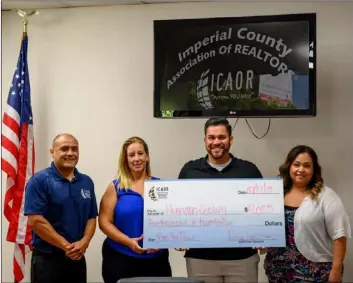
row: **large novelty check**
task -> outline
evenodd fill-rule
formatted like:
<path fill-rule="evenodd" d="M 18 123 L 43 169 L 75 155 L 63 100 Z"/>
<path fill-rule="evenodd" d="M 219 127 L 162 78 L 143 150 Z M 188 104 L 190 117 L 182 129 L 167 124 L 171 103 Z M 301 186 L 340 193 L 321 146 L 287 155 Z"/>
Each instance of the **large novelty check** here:
<path fill-rule="evenodd" d="M 194 180 L 183 180 L 150 180 L 145 182 L 144 203 L 144 231 L 143 248 L 203 248 L 226 247 L 285 247 L 285 234 L 283 188 L 283 179 L 210 179 Z"/>

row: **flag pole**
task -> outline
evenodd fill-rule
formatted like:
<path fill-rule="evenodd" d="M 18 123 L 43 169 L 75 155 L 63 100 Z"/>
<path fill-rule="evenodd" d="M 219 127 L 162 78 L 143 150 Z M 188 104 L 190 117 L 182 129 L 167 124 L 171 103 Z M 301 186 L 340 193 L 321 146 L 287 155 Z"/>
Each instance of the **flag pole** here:
<path fill-rule="evenodd" d="M 13 269 L 15 277 L 14 279 L 14 283 L 18 283 L 22 281 L 25 274 L 24 266 L 25 264 L 25 244 L 16 242 L 15 240 L 14 245 L 15 245 L 14 250 L 14 257 L 13 262 L 14 266 Z M 22 42 L 27 36 L 28 18 L 34 15 L 39 15 L 39 11 L 35 10 L 17 10 L 18 15 L 23 18 L 23 29 Z M 22 257 L 23 257 L 22 260 L 17 261 L 17 256 Z M 18 276 L 19 269 L 21 269 L 20 273 L 22 274 Z M 23 47 L 23 43 L 21 43 L 21 51 Z M 16 279 L 16 277 L 22 277 L 22 279 Z M 20 95 L 25 95 L 22 91 Z M 21 74 L 22 76 L 23 74 L 23 70 Z M 24 80 L 20 81 L 24 83 Z M 16 75 L 20 76 L 19 74 Z M 21 122 L 20 125 L 18 126 L 21 126 Z"/>
<path fill-rule="evenodd" d="M 39 11 L 35 10 L 17 10 L 18 15 L 23 18 L 23 34 L 27 34 L 28 18 L 34 15 L 39 15 Z"/>

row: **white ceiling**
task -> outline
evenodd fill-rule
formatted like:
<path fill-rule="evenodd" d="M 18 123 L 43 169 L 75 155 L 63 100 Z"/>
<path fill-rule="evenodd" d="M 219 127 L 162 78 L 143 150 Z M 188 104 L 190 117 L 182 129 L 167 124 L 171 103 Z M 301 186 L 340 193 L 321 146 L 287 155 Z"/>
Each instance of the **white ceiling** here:
<path fill-rule="evenodd" d="M 99 1 L 89 0 L 84 1 L 70 0 L 55 1 L 53 0 L 41 0 L 37 1 L 27 0 L 23 1 L 17 0 L 0 0 L 2 4 L 2 10 L 33 9 L 48 9 L 59 8 L 82 7 L 99 6 L 124 5 L 129 4 L 133 5 L 142 4 L 169 3 L 184 2 L 245 2 L 244 0 L 103 0 Z M 305 0 L 271 0 L 271 2 L 291 2 L 295 1 L 300 2 Z M 270 0 L 246 0 L 246 2 L 268 2 Z M 331 1 L 333 0 L 311 0 L 311 2 L 320 2 Z M 341 0 L 334 0 L 337 2 L 341 2 Z"/>
<path fill-rule="evenodd" d="M 43 9 L 62 8 L 79 7 L 100 6 L 129 4 L 133 5 L 140 4 L 167 3 L 178 2 L 237 2 L 241 0 L 107 0 L 95 1 L 91 0 L 81 1 L 72 0 L 60 1 L 54 1 L 48 0 L 34 1 L 26 0 L 28 1 L 8 0 L 2 0 L 2 10 L 30 9 Z"/>

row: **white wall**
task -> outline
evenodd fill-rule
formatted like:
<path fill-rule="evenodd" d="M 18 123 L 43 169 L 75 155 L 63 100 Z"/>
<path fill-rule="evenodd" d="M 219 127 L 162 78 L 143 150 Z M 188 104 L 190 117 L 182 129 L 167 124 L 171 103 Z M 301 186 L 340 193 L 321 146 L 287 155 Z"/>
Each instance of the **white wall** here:
<path fill-rule="evenodd" d="M 317 150 L 323 167 L 325 181 L 340 194 L 352 220 L 353 209 L 349 202 L 353 197 L 352 182 L 353 136 L 352 123 L 353 55 L 353 3 L 306 2 L 288 3 L 240 3 L 212 3 L 175 4 L 46 10 L 42 10 L 40 15 L 30 19 L 29 30 L 29 62 L 32 90 L 36 146 L 37 170 L 46 167 L 51 160 L 48 151 L 52 139 L 57 133 L 65 131 L 76 135 L 80 142 L 81 159 L 78 165 L 80 170 L 90 175 L 95 181 L 98 201 L 116 172 L 118 153 L 123 140 L 132 135 L 140 135 L 149 143 L 154 175 L 167 178 L 176 176 L 185 161 L 205 154 L 203 142 L 203 125 L 206 120 L 159 120 L 152 117 L 153 97 L 153 19 L 257 15 L 279 13 L 317 12 L 318 117 L 314 118 L 298 119 L 274 119 L 269 134 L 262 140 L 255 139 L 242 119 L 235 128 L 235 143 L 232 149 L 233 154 L 255 162 L 266 177 L 276 176 L 279 165 L 291 147 L 299 143 L 309 144 Z M 4 12 L 3 16 L 2 53 L 2 104 L 4 108 L 18 54 L 22 27 L 21 19 L 13 12 Z M 98 230 L 87 253 L 89 282 L 103 282 L 100 275 L 101 263 L 101 244 L 105 236 Z M 3 264 L 3 282 L 12 282 L 12 257 L 13 245 L 6 242 L 7 221 L 3 219 L 3 244 L 2 248 Z M 186 275 L 184 261 L 180 253 L 172 251 L 171 258 L 174 276 Z M 349 241 L 345 277 L 346 281 L 353 281 L 353 243 Z M 267 127 L 267 119 L 253 119 L 249 121 L 257 134 L 261 136 Z M 266 282 L 261 261 L 260 270 L 260 282 Z M 29 263 L 25 280 L 29 280 Z"/>

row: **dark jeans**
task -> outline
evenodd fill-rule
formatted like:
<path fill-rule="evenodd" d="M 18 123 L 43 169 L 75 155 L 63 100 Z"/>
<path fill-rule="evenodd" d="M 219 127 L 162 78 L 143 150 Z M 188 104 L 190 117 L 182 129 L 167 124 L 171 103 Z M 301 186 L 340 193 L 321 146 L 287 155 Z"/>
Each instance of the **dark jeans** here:
<path fill-rule="evenodd" d="M 34 250 L 32 254 L 31 265 L 31 283 L 87 283 L 86 261 L 84 257 L 78 261 L 74 261 L 66 257 L 64 253 L 47 254 L 39 252 Z"/>
<path fill-rule="evenodd" d="M 154 258 L 146 259 L 135 258 L 118 252 L 109 246 L 105 241 L 103 245 L 102 252 L 103 259 L 102 266 L 102 276 L 105 283 L 115 283 L 119 280 L 124 278 L 139 277 L 172 277 L 171 267 L 169 261 L 168 254 L 162 255 L 158 257 Z"/>

